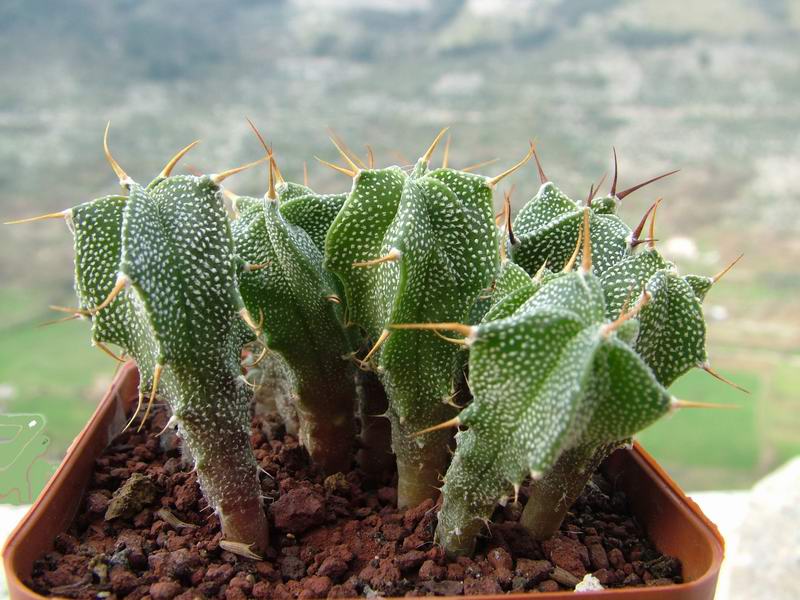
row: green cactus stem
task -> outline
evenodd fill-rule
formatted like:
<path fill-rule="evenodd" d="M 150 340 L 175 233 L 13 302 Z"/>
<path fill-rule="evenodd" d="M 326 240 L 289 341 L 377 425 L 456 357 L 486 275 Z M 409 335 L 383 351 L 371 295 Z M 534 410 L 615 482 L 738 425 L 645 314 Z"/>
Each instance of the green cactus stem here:
<path fill-rule="evenodd" d="M 350 470 L 355 435 L 354 404 L 356 395 L 352 363 L 347 359 L 352 351 L 351 339 L 343 326 L 343 307 L 337 280 L 323 265 L 322 240 L 332 216 L 338 212 L 338 198 L 317 196 L 301 186 L 284 184 L 280 187 L 287 197 L 284 205 L 275 185 L 276 169 L 274 159 L 270 155 L 269 190 L 263 199 L 239 197 L 234 201 L 238 216 L 232 226 L 237 252 L 244 266 L 240 275 L 240 288 L 245 304 L 252 314 L 263 315 L 266 345 L 282 357 L 291 370 L 297 385 L 297 409 L 300 427 L 299 437 L 314 462 L 327 474 Z M 291 218 L 303 223 L 304 227 L 292 224 L 284 213 L 285 206 Z"/>
<path fill-rule="evenodd" d="M 398 505 L 405 508 L 438 495 L 439 480 L 449 461 L 448 443 L 452 435 L 447 431 L 434 431 L 418 436 L 413 434 L 454 415 L 455 409 L 448 402 L 455 370 L 457 348 L 444 340 L 423 332 L 396 328 L 394 324 L 464 320 L 478 295 L 490 284 L 497 267 L 498 253 L 492 206 L 492 187 L 511 170 L 494 179 L 444 168 L 430 170 L 429 161 L 443 130 L 409 174 L 397 167 L 378 169 L 361 169 L 342 151 L 352 170 L 337 167 L 353 177 L 353 188 L 331 227 L 326 240 L 326 264 L 343 282 L 351 321 L 363 328 L 376 343 L 368 358 L 373 359 L 388 394 L 393 447 L 398 465 Z"/>
<path fill-rule="evenodd" d="M 195 144 L 182 150 L 147 188 L 129 178 L 108 152 L 106 128 L 105 154 L 129 196 L 108 196 L 83 204 L 64 212 L 73 232 L 75 243 L 75 286 L 80 305 L 76 313 L 92 317 L 92 341 L 97 344 L 115 344 L 136 361 L 140 374 L 139 414 L 146 388 L 151 391 L 143 422 L 157 393 L 173 410 L 168 426 L 175 426 L 193 460 L 205 498 L 218 514 L 227 548 L 247 556 L 258 556 L 268 547 L 268 526 L 263 508 L 256 462 L 249 442 L 251 393 L 240 375 L 239 359 L 243 344 L 254 338 L 241 315 L 247 316 L 237 288 L 236 265 L 230 228 L 220 195 L 220 182 L 245 167 L 210 176 L 171 176 L 171 171 L 178 159 Z"/>
<path fill-rule="evenodd" d="M 609 420 L 627 419 L 626 413 L 643 405 L 637 395 L 659 391 L 650 399 L 663 409 L 706 406 L 673 399 L 666 403 L 665 387 L 690 368 L 698 366 L 730 384 L 710 369 L 705 358 L 705 329 L 700 302 L 710 287 L 734 265 L 728 267 L 714 277 L 678 276 L 674 266 L 658 255 L 651 240 L 648 250 L 626 256 L 598 278 L 586 268 L 586 241 L 594 238 L 583 233 L 564 269 L 571 270 L 583 242 L 582 271 L 584 280 L 595 288 L 592 304 L 603 306 L 601 332 L 612 332 L 625 360 L 616 365 L 597 348 L 590 377 L 575 387 L 585 386 L 587 397 L 599 394 L 601 401 L 594 409 L 576 413 L 586 425 L 574 433 L 549 466 L 533 469 L 530 496 L 520 521 L 536 539 L 547 539 L 560 527 L 563 517 L 601 461 L 659 413 L 655 410 L 647 419 L 630 421 L 615 431 Z M 481 330 L 493 323 L 513 322 L 533 308 L 553 310 L 563 299 L 548 304 L 546 298 L 556 286 L 563 285 L 564 274 L 551 274 L 544 268 L 531 280 L 518 265 L 504 261 L 496 281 L 494 299 L 482 325 L 469 333 L 471 381 L 476 401 L 459 416 L 458 423 L 471 426 L 457 435 L 458 448 L 445 480 L 444 497 L 437 535 L 451 554 L 470 553 L 474 538 L 488 519 L 495 504 L 493 497 L 509 495 L 509 487 L 516 493 L 521 482 L 503 472 L 496 456 L 486 451 L 480 440 L 485 422 L 473 423 L 472 411 L 481 410 L 483 380 L 478 369 L 483 354 L 478 353 Z M 614 411 L 602 410 L 609 405 L 615 385 L 620 391 L 615 394 L 621 402 Z M 633 290 L 644 290 L 640 301 L 629 311 L 628 305 Z M 496 486 L 485 490 L 475 489 L 476 481 L 494 481 Z M 657 204 L 646 213 L 652 217 L 650 239 L 654 239 L 653 226 Z M 590 207 L 584 210 L 584 233 L 591 220 Z M 633 233 L 634 242 L 641 235 L 644 219 Z M 512 414 L 497 415 L 510 423 L 517 417 Z M 631 385 L 632 376 L 638 373 L 639 385 Z M 505 407 L 499 397 L 491 407 Z M 639 244 L 632 244 L 629 251 L 634 252 Z M 492 357 L 499 363 L 503 361 L 500 355 Z M 498 377 L 496 365 L 491 375 Z"/>
<path fill-rule="evenodd" d="M 577 457 L 594 457 L 596 450 L 619 443 L 669 411 L 672 405 L 670 396 L 629 344 L 635 315 L 649 302 L 646 292 L 634 307 L 612 322 L 606 318 L 605 299 L 599 278 L 592 273 L 589 224 L 591 219 L 588 207 L 583 212 L 584 231 L 582 260 L 579 270 L 546 275 L 528 291 L 530 296 L 511 315 L 462 330 L 470 349 L 470 385 L 474 399 L 450 425 L 457 424 L 468 428 L 457 435 L 457 450 L 445 478 L 436 537 L 449 554 L 468 554 L 474 549 L 475 538 L 499 501 L 514 496 L 527 476 L 539 481 L 568 450 Z M 511 269 L 505 279 L 515 279 L 519 290 L 529 285 Z M 587 477 L 592 474 L 586 459 L 576 468 Z M 490 316 L 506 298 L 514 294 L 512 289 L 486 315 Z"/>
<path fill-rule="evenodd" d="M 628 255 L 605 271 L 601 278 L 606 307 L 606 319 L 612 319 L 625 312 L 633 290 L 644 289 L 650 299 L 637 314 L 637 331 L 631 330 L 627 341 L 650 368 L 657 381 L 665 388 L 693 367 L 700 367 L 722 381 L 742 390 L 713 371 L 708 363 L 705 345 L 705 325 L 701 304 L 705 294 L 738 260 L 713 277 L 679 276 L 675 265 L 664 259 L 655 249 L 654 227 L 656 211 L 660 201 L 652 205 L 630 237 Z M 605 446 L 581 445 L 564 452 L 542 478 L 532 482 L 530 497 L 520 521 L 536 539 L 547 539 L 556 532 L 567 510 L 577 497 L 593 471 L 608 454 L 623 442 L 619 441 Z M 651 219 L 648 249 L 636 253 L 643 227 L 649 215 Z M 688 406 L 697 404 L 674 401 L 673 406 Z"/>
<path fill-rule="evenodd" d="M 568 511 L 577 499 L 596 469 L 613 450 L 621 446 L 622 442 L 596 446 L 590 445 L 582 445 L 565 450 L 556 460 L 554 464 L 540 478 L 531 480 L 528 500 L 524 507 L 520 522 L 535 540 L 546 540 L 552 537 L 559 529 Z"/>

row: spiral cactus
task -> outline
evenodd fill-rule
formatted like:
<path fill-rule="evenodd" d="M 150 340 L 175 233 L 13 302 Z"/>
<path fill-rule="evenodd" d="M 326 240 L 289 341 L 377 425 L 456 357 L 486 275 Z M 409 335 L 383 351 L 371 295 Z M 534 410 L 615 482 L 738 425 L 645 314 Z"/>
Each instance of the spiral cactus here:
<path fill-rule="evenodd" d="M 349 471 L 355 434 L 354 407 L 356 393 L 353 365 L 348 359 L 353 349 L 351 340 L 343 325 L 343 309 L 338 280 L 323 265 L 322 244 L 330 223 L 344 200 L 343 196 L 321 196 L 302 186 L 282 182 L 277 187 L 275 159 L 270 155 L 269 190 L 262 199 L 239 197 L 233 201 L 238 216 L 232 226 L 237 253 L 243 266 L 239 275 L 242 297 L 251 313 L 263 316 L 264 336 L 268 347 L 282 356 L 292 373 L 297 387 L 297 409 L 300 427 L 300 441 L 307 449 L 313 461 L 327 474 Z"/>
<path fill-rule="evenodd" d="M 268 547 L 268 526 L 262 503 L 258 470 L 249 439 L 251 394 L 241 375 L 239 361 L 243 345 L 255 338 L 247 323 L 253 324 L 238 291 L 237 268 L 230 228 L 220 192 L 220 182 L 246 166 L 215 175 L 194 176 L 170 174 L 177 162 L 195 143 L 178 153 L 148 186 L 139 185 L 124 172 L 108 151 L 106 128 L 105 148 L 107 157 L 127 194 L 102 197 L 57 214 L 65 218 L 74 234 L 75 264 L 75 287 L 80 306 L 70 312 L 92 319 L 92 343 L 111 353 L 106 344 L 115 344 L 136 361 L 140 375 L 139 403 L 130 424 L 141 414 L 147 389 L 150 397 L 141 423 L 145 422 L 156 395 L 164 399 L 172 410 L 168 427 L 175 426 L 195 464 L 203 494 L 220 518 L 226 548 L 247 556 L 256 556 Z"/>
<path fill-rule="evenodd" d="M 379 483 L 387 472 L 386 416 L 398 469 L 398 505 L 408 507 L 443 494 L 435 538 L 450 555 L 469 554 L 498 502 L 514 497 L 528 480 L 530 493 L 520 521 L 537 540 L 551 536 L 599 463 L 644 428 L 676 408 L 701 405 L 672 398 L 667 388 L 690 369 L 700 368 L 721 379 L 709 366 L 702 303 L 707 293 L 732 265 L 713 277 L 684 275 L 654 247 L 655 202 L 634 229 L 616 215 L 620 200 L 670 172 L 618 193 L 616 166 L 610 193 L 599 198 L 593 185 L 585 202 L 575 202 L 546 178 L 533 147 L 520 163 L 493 179 L 445 166 L 431 169 L 430 160 L 444 130 L 412 168 L 366 166 L 336 144 L 350 168 L 327 164 L 353 178 L 350 193 L 321 195 L 307 186 L 283 181 L 268 145 L 269 187 L 263 199 L 232 195 L 235 218 L 228 220 L 219 183 L 245 166 L 212 176 L 171 175 L 176 163 L 194 144 L 181 150 L 147 187 L 133 181 L 104 149 L 127 194 L 100 198 L 42 218 L 67 218 L 75 239 L 75 287 L 81 307 L 69 312 L 92 319 L 92 342 L 108 354 L 112 343 L 138 363 L 141 385 L 135 421 L 149 396 L 142 424 L 156 395 L 166 399 L 179 433 L 194 460 L 203 492 L 220 517 L 226 549 L 256 558 L 268 548 L 268 529 L 249 435 L 251 392 L 240 362 L 244 345 L 261 340 L 267 362 L 247 357 L 250 378 L 275 387 L 272 397 L 284 412 L 298 412 L 300 440 L 325 474 L 352 468 L 357 400 L 362 424 L 359 460 L 368 479 Z M 508 196 L 504 220 L 498 228 L 492 205 L 496 183 L 535 156 L 542 186 L 512 222 Z M 449 451 L 453 427 L 459 427 L 452 462 Z"/>
<path fill-rule="evenodd" d="M 398 505 L 411 506 L 436 496 L 440 478 L 448 463 L 448 431 L 413 437 L 413 433 L 454 415 L 454 408 L 447 402 L 452 386 L 457 349 L 443 339 L 417 331 L 400 329 L 404 323 L 465 319 L 476 298 L 490 284 L 498 264 L 496 233 L 492 207 L 492 188 L 499 180 L 447 168 L 431 169 L 428 162 L 444 130 L 408 174 L 398 167 L 379 169 L 361 169 L 351 160 L 353 187 L 326 240 L 326 263 L 343 281 L 351 321 L 361 326 L 376 344 L 369 355 L 386 388 L 389 400 L 388 416 L 392 427 L 392 445 L 397 458 L 399 476 Z"/>

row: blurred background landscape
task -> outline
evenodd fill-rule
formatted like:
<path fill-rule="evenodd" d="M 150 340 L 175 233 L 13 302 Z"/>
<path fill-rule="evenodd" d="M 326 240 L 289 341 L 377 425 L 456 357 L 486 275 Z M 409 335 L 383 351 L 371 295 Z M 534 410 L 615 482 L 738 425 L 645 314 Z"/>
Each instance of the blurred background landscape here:
<path fill-rule="evenodd" d="M 708 294 L 709 351 L 714 369 L 753 392 L 748 396 L 697 370 L 672 386 L 679 398 L 740 405 L 738 411 L 685 411 L 650 428 L 640 440 L 687 490 L 744 488 L 800 451 L 800 312 L 800 127 L 800 4 L 791 0 L 706 0 L 702 2 L 647 0 L 559 0 L 478 2 L 463 0 L 287 0 L 282 2 L 145 0 L 81 1 L 4 0 L 0 8 L 0 218 L 7 220 L 63 209 L 119 189 L 102 153 L 102 131 L 110 118 L 114 157 L 135 180 L 147 182 L 176 150 L 198 137 L 204 141 L 183 163 L 213 173 L 258 158 L 262 153 L 244 118 L 250 116 L 272 142 L 284 177 L 300 180 L 307 160 L 311 185 L 322 191 L 346 191 L 350 181 L 315 162 L 313 155 L 336 159 L 325 128 L 333 127 L 357 153 L 372 145 L 379 165 L 406 164 L 421 154 L 441 126 L 452 126 L 451 165 L 458 167 L 498 157 L 484 172 L 494 175 L 521 158 L 534 137 L 547 175 L 571 196 L 581 198 L 603 173 L 613 174 L 612 145 L 618 150 L 621 188 L 677 167 L 681 172 L 624 199 L 622 216 L 634 224 L 658 195 L 665 197 L 656 224 L 659 249 L 677 261 L 683 273 L 714 274 L 742 252 L 746 257 Z M 113 375 L 116 363 L 89 344 L 88 323 L 77 321 L 41 328 L 36 325 L 58 316 L 47 305 L 73 305 L 71 237 L 63 222 L 53 221 L 0 229 L 0 412 L 39 412 L 48 419 L 49 457 L 56 462 L 87 419 Z M 539 188 L 534 166 L 528 166 L 513 177 L 517 209 Z M 236 193 L 264 193 L 265 173 L 252 171 L 229 181 Z"/>

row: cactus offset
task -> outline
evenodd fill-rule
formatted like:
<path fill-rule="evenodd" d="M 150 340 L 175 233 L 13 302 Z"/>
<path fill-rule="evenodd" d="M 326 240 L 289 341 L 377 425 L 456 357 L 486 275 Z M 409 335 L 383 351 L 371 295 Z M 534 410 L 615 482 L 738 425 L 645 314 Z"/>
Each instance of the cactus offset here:
<path fill-rule="evenodd" d="M 582 266 L 579 270 L 543 276 L 541 282 L 525 281 L 514 267 L 508 267 L 506 294 L 495 304 L 482 324 L 472 329 L 468 337 L 470 346 L 470 384 L 475 401 L 458 415 L 458 423 L 469 428 L 457 435 L 458 447 L 445 481 L 436 539 L 452 554 L 472 552 L 475 537 L 501 497 L 513 495 L 529 474 L 536 481 L 553 468 L 559 458 L 570 457 L 588 477 L 599 456 L 666 413 L 671 407 L 670 396 L 628 342 L 636 322 L 630 318 L 650 299 L 646 294 L 623 320 L 609 321 L 601 281 L 592 273 L 589 237 L 590 208 L 583 210 L 585 228 Z M 501 310 L 506 303 L 519 306 L 508 315 Z M 515 292 L 527 297 L 520 305 Z M 572 487 L 582 488 L 585 479 Z M 500 319 L 491 321 L 494 312 Z"/>
<path fill-rule="evenodd" d="M 437 537 L 451 553 L 471 552 L 475 537 L 500 498 L 518 490 L 528 468 L 532 476 L 530 498 L 520 522 L 538 539 L 550 537 L 596 467 L 612 450 L 680 402 L 670 400 L 665 388 L 690 369 L 699 366 L 719 378 L 708 366 L 705 345 L 705 324 L 700 302 L 718 277 L 679 276 L 674 265 L 662 258 L 654 248 L 655 203 L 634 231 L 615 216 L 616 201 L 641 186 L 616 194 L 616 175 L 610 196 L 594 200 L 592 191 L 583 209 L 549 182 L 539 168 L 543 186 L 507 230 L 510 255 L 519 264 L 504 262 L 495 281 L 493 301 L 481 324 L 470 332 L 470 381 L 475 400 L 454 422 L 470 428 L 457 434 L 458 448 L 445 480 Z M 553 311 L 563 319 L 566 311 L 578 315 L 588 329 L 555 333 L 555 323 L 525 332 L 524 326 Z M 517 426 L 522 418 L 513 405 L 520 400 L 533 411 L 555 411 L 556 422 L 550 412 L 530 420 L 539 433 Z M 559 356 L 565 371 L 546 372 L 554 356 Z M 569 344 L 577 343 L 587 331 L 594 333 L 577 346 L 579 353 L 571 356 Z M 550 274 L 545 265 L 565 263 L 564 273 Z M 640 239 L 648 215 L 651 219 L 650 240 Z M 490 346 L 492 328 L 498 328 L 495 349 Z M 538 378 L 553 375 L 553 383 L 538 383 Z M 571 270 L 580 256 L 581 266 L 577 273 Z M 649 248 L 639 252 L 641 242 L 649 241 Z M 632 309 L 631 298 L 640 298 Z M 550 393 L 562 385 L 561 393 Z"/>
<path fill-rule="evenodd" d="M 449 459 L 447 447 L 449 432 L 437 431 L 415 437 L 411 434 L 452 416 L 455 409 L 447 403 L 454 375 L 457 347 L 429 333 L 394 328 L 395 324 L 464 320 L 478 295 L 489 285 L 497 267 L 497 246 L 492 207 L 492 187 L 497 180 L 444 168 L 429 170 L 429 160 L 436 141 L 408 175 L 398 167 L 354 171 L 353 188 L 326 239 L 326 263 L 343 281 L 351 320 L 365 329 L 376 345 L 372 354 L 389 396 L 389 416 L 392 426 L 392 442 L 399 469 L 398 505 L 410 506 L 437 495 L 438 480 Z"/>
<path fill-rule="evenodd" d="M 323 267 L 322 240 L 342 198 L 334 196 L 319 196 L 296 184 L 279 186 L 288 198 L 284 205 L 274 182 L 276 173 L 274 159 L 270 156 L 270 188 L 263 199 L 240 197 L 235 200 L 235 208 L 239 215 L 232 225 L 237 253 L 244 263 L 240 279 L 241 293 L 250 313 L 263 315 L 265 339 L 269 348 L 282 356 L 293 373 L 297 386 L 297 408 L 300 425 L 300 439 L 317 465 L 327 474 L 350 470 L 355 432 L 354 415 L 355 388 L 353 369 L 347 358 L 352 350 L 350 339 L 342 324 L 343 309 L 336 278 Z M 304 226 L 291 224 L 290 218 Z M 258 265 L 258 270 L 247 266 Z"/>
<path fill-rule="evenodd" d="M 667 387 L 690 369 L 700 367 L 722 380 L 708 365 L 705 343 L 706 328 L 701 304 L 703 295 L 714 279 L 695 276 L 680 277 L 673 264 L 665 260 L 652 247 L 637 254 L 628 256 L 605 271 L 601 279 L 605 298 L 606 316 L 617 329 L 618 335 L 627 342 L 650 369 L 653 376 L 662 386 Z M 604 444 L 582 444 L 564 452 L 542 478 L 532 482 L 529 499 L 520 521 L 536 539 L 546 539 L 555 533 L 568 509 L 577 497 L 594 470 L 610 452 L 625 441 L 621 438 Z M 637 308 L 637 315 L 627 311 L 627 304 L 634 290 L 642 290 L 649 300 Z M 674 406 L 680 406 L 680 401 L 673 401 Z"/>
<path fill-rule="evenodd" d="M 92 339 L 97 344 L 114 343 L 135 359 L 140 372 L 140 406 L 146 389 L 151 389 L 146 416 L 156 393 L 166 400 L 172 410 L 170 425 L 175 425 L 196 465 L 200 484 L 210 506 L 218 513 L 228 548 L 250 557 L 267 549 L 268 531 L 261 496 L 257 467 L 249 441 L 250 392 L 240 376 L 239 358 L 243 344 L 253 337 L 239 313 L 244 307 L 238 292 L 232 237 L 219 190 L 219 181 L 234 171 L 215 176 L 170 176 L 175 158 L 147 188 L 130 180 L 108 154 L 109 158 L 129 196 L 108 196 L 76 207 L 67 212 L 75 238 L 75 282 L 81 313 L 92 316 Z"/>

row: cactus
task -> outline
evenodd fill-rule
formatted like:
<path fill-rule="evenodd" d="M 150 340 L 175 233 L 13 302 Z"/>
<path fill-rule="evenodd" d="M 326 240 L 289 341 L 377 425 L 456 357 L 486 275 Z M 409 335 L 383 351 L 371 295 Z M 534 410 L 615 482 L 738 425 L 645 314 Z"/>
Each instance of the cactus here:
<path fill-rule="evenodd" d="M 728 269 L 713 278 L 678 275 L 674 265 L 663 259 L 653 247 L 634 254 L 644 221 L 626 237 L 628 246 L 624 256 L 615 263 L 607 262 L 602 276 L 594 274 L 592 222 L 598 217 L 593 207 L 582 208 L 582 228 L 574 234 L 575 245 L 562 273 L 550 273 L 542 263 L 533 279 L 518 265 L 505 260 L 496 279 L 493 303 L 478 327 L 444 325 L 462 333 L 470 349 L 470 384 L 475 399 L 458 417 L 439 426 L 465 425 L 469 428 L 457 434 L 457 449 L 443 486 L 443 500 L 436 536 L 450 554 L 471 553 L 476 536 L 500 499 L 517 493 L 527 474 L 531 476 L 530 498 L 520 521 L 536 539 L 545 539 L 556 531 L 565 513 L 603 458 L 633 435 L 674 408 L 701 405 L 673 399 L 665 388 L 690 368 L 700 366 L 716 376 L 706 362 L 705 327 L 700 303 L 704 294 Z M 604 252 L 619 247 L 619 241 L 606 236 L 599 248 Z M 634 289 L 640 298 L 631 309 L 629 302 Z M 579 255 L 581 259 L 578 271 L 571 271 Z M 655 204 L 647 214 L 655 218 Z"/>
<path fill-rule="evenodd" d="M 251 165 L 209 176 L 171 176 L 175 164 L 195 143 L 182 150 L 146 188 L 132 180 L 113 159 L 107 145 L 108 127 L 103 149 L 128 196 L 105 196 L 57 214 L 66 218 L 74 234 L 75 262 L 75 287 L 81 308 L 69 310 L 76 315 L 92 317 L 92 343 L 112 354 L 105 344 L 115 344 L 136 361 L 140 375 L 139 403 L 130 425 L 142 408 L 145 388 L 150 390 L 144 421 L 157 394 L 166 400 L 172 412 L 168 426 L 176 427 L 194 461 L 203 493 L 220 518 L 226 548 L 249 557 L 264 552 L 268 544 L 268 526 L 262 503 L 257 465 L 249 441 L 251 395 L 240 374 L 239 359 L 243 345 L 254 338 L 244 319 L 248 317 L 237 288 L 236 267 L 229 224 L 221 199 L 219 184 L 227 177 Z"/>
<path fill-rule="evenodd" d="M 241 375 L 241 348 L 264 334 L 264 353 L 246 363 L 249 377 L 278 391 L 277 405 L 291 399 L 299 417 L 299 439 L 327 475 L 350 469 L 355 432 L 354 400 L 359 399 L 363 444 L 359 459 L 369 477 L 378 482 L 388 457 L 383 416 L 387 417 L 398 470 L 398 506 L 407 507 L 435 497 L 445 469 L 436 539 L 450 555 L 469 553 L 497 503 L 516 495 L 530 476 L 530 496 L 520 521 L 537 540 L 550 537 L 600 461 L 642 429 L 675 408 L 702 405 L 673 399 L 666 388 L 696 366 L 723 380 L 709 365 L 702 303 L 707 292 L 734 264 L 713 277 L 684 276 L 654 248 L 655 202 L 633 230 L 615 214 L 620 200 L 660 176 L 618 193 L 616 166 L 610 193 L 598 199 L 593 185 L 584 204 L 572 200 L 545 177 L 534 148 L 516 165 L 493 179 L 445 167 L 431 170 L 429 162 L 444 129 L 410 171 L 361 165 L 333 141 L 351 168 L 326 163 L 354 179 L 349 194 L 319 195 L 305 185 L 285 182 L 266 143 L 269 183 L 264 199 L 232 195 L 236 218 L 229 224 L 220 193 L 220 181 L 248 166 L 209 176 L 172 176 L 174 165 L 194 144 L 180 151 L 146 188 L 130 179 L 106 150 L 106 156 L 129 195 L 104 197 L 43 218 L 67 218 L 75 238 L 75 284 L 80 306 L 71 313 L 92 318 L 92 343 L 115 357 L 106 344 L 115 344 L 138 363 L 141 385 L 134 422 L 150 389 L 144 422 L 157 392 L 169 403 L 175 425 L 196 464 L 201 487 L 220 518 L 226 548 L 252 558 L 267 550 L 268 532 L 249 434 L 250 383 Z M 535 156 L 542 186 L 511 224 L 509 196 L 499 236 L 491 200 L 496 183 Z M 452 399 L 466 391 L 466 378 L 473 400 L 462 409 Z M 452 461 L 448 452 L 454 425 L 460 428 Z M 650 218 L 649 240 L 641 235 Z"/>
<path fill-rule="evenodd" d="M 630 319 L 650 298 L 644 294 L 638 306 L 612 322 L 606 318 L 605 299 L 599 278 L 592 273 L 589 237 L 590 208 L 583 211 L 585 227 L 583 259 L 579 270 L 547 275 L 528 286 L 514 267 L 509 267 L 505 279 L 514 279 L 530 296 L 508 316 L 491 321 L 491 315 L 503 304 L 502 300 L 494 305 L 481 325 L 459 328 L 470 347 L 470 385 L 475 400 L 447 425 L 466 425 L 468 429 L 457 434 L 457 450 L 444 481 L 443 500 L 436 536 L 450 554 L 471 553 L 478 532 L 500 498 L 514 495 L 528 474 L 538 480 L 566 450 L 604 447 L 628 437 L 670 410 L 670 396 L 628 344 L 629 332 L 622 336 L 618 333 L 636 325 Z M 513 290 L 503 296 L 516 305 Z"/>
<path fill-rule="evenodd" d="M 511 170 L 493 179 L 445 168 L 430 170 L 429 161 L 443 130 L 408 175 L 399 167 L 361 169 L 342 151 L 351 169 L 338 168 L 353 177 L 353 187 L 326 240 L 326 260 L 329 268 L 339 276 L 344 286 L 351 321 L 361 326 L 375 344 L 366 358 L 374 362 L 388 394 L 393 447 L 398 465 L 398 505 L 404 508 L 436 496 L 440 480 L 449 460 L 447 431 L 439 431 L 415 437 L 411 434 L 452 416 L 455 408 L 447 403 L 454 374 L 456 348 L 440 338 L 422 332 L 399 329 L 405 323 L 464 319 L 477 296 L 489 285 L 497 267 L 497 247 L 492 207 L 492 187 Z"/>
<path fill-rule="evenodd" d="M 701 304 L 706 292 L 732 265 L 715 277 L 680 276 L 673 264 L 663 258 L 652 246 L 639 253 L 628 256 L 608 269 L 599 280 L 604 292 L 607 319 L 614 319 L 615 315 L 626 314 L 628 300 L 632 290 L 643 289 L 648 299 L 636 316 L 635 326 L 626 331 L 621 327 L 619 333 L 626 334 L 627 342 L 650 370 L 656 381 L 665 388 L 692 368 L 701 368 L 713 376 L 743 391 L 711 369 L 706 352 L 706 328 Z M 605 444 L 583 444 L 565 451 L 543 477 L 532 482 L 529 498 L 520 521 L 536 539 L 545 539 L 555 533 L 568 509 L 580 493 L 591 474 L 607 455 L 626 440 L 619 439 Z M 702 405 L 672 400 L 673 407 Z M 656 203 L 645 216 L 652 211 L 651 240 Z"/>
<path fill-rule="evenodd" d="M 369 480 L 374 483 L 383 480 L 394 464 L 390 444 L 389 424 L 384 415 L 388 402 L 384 388 L 374 373 L 368 369 L 355 369 L 355 385 L 358 415 L 360 422 L 359 451 L 356 456 L 357 461 Z M 347 194 L 318 195 L 305 185 L 282 182 L 277 187 L 281 203 L 281 213 L 287 221 L 305 230 L 321 253 L 325 253 L 325 239 L 332 223 L 347 198 Z M 348 333 L 354 347 L 362 344 L 362 340 L 355 328 L 349 328 Z M 344 296 L 339 279 L 334 277 L 339 300 Z"/>
<path fill-rule="evenodd" d="M 278 175 L 274 159 L 270 155 L 269 190 L 263 199 L 237 197 L 233 206 L 238 214 L 232 225 L 237 253 L 245 266 L 240 274 L 241 295 L 251 314 L 263 315 L 266 343 L 269 348 L 282 356 L 291 370 L 297 385 L 297 408 L 300 426 L 299 437 L 314 462 L 327 474 L 350 470 L 355 432 L 354 414 L 355 388 L 353 368 L 347 357 L 352 351 L 352 342 L 342 323 L 343 310 L 338 281 L 323 265 L 322 243 L 329 224 L 344 199 L 340 196 L 317 196 L 302 185 L 280 183 L 280 195 L 274 181 Z"/>

